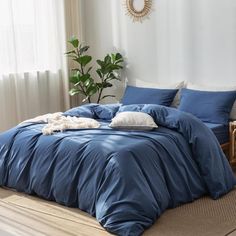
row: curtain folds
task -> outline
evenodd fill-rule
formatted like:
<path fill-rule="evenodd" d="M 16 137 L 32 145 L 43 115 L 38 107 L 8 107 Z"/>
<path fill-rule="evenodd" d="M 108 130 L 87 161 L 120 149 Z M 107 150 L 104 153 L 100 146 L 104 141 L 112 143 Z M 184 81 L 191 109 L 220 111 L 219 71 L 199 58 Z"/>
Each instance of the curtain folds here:
<path fill-rule="evenodd" d="M 83 7 L 82 0 L 64 0 L 64 4 L 65 8 L 64 7 L 65 16 L 65 20 L 66 38 L 68 39 L 73 35 L 77 37 L 78 37 L 81 42 L 84 42 L 84 32 L 83 25 L 84 27 L 83 21 L 84 17 L 83 16 Z M 73 107 L 77 106 L 81 103 L 82 99 L 81 96 L 77 95 L 76 96 L 70 97 L 68 103 Z M 76 63 L 71 60 L 68 62 L 68 66 L 69 70 L 68 73 L 71 73 L 70 68 L 75 68 L 76 64 Z M 71 49 L 72 48 L 66 48 L 67 51 Z M 69 46 L 68 43 L 67 46 Z"/>
<path fill-rule="evenodd" d="M 0 126 L 0 130 L 4 130 L 13 126 L 22 121 L 32 117 L 50 112 L 55 112 L 64 110 L 64 105 L 63 96 L 61 96 L 63 88 L 62 87 L 62 71 L 54 72 L 47 71 L 45 72 L 28 73 L 18 74 L 11 74 L 3 77 L 0 81 L 0 105 L 1 111 Z"/>
<path fill-rule="evenodd" d="M 70 107 L 70 100 L 68 94 L 68 81 L 69 65 L 64 54 L 68 49 L 66 42 L 71 35 L 78 35 L 79 27 L 79 5 L 80 1 L 73 0 L 2 0 L 0 2 L 0 132 L 7 129 L 26 119 L 42 114 L 65 110 Z"/>

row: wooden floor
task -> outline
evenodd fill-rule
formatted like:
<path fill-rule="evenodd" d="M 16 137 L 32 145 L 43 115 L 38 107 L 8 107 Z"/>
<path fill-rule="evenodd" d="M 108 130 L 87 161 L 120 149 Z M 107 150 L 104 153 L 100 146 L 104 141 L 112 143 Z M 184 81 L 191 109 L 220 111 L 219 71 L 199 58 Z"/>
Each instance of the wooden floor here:
<path fill-rule="evenodd" d="M 6 190 L 0 189 L 0 236 L 71 236 L 81 235 L 88 236 L 94 235 L 101 236 L 109 235 L 98 223 L 95 218 L 91 217 L 80 210 L 64 207 L 52 202 L 45 201 L 38 198 Z"/>
<path fill-rule="evenodd" d="M 38 198 L 0 188 L 0 236 L 105 236 L 110 234 L 105 231 L 94 218 L 83 212 L 77 209 L 68 208 L 57 204 L 53 202 L 46 201 Z M 193 203 L 187 204 L 175 209 L 167 210 L 151 228 L 145 232 L 144 236 L 236 236 L 236 189 L 219 200 L 215 201 L 207 197 L 198 200 Z"/>

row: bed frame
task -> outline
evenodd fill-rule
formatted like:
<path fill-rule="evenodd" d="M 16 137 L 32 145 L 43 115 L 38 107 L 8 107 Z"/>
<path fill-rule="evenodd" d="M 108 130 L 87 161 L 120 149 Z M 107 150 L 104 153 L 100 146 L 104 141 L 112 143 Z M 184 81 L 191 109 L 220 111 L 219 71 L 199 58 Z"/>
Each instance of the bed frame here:
<path fill-rule="evenodd" d="M 236 121 L 232 121 L 234 122 L 230 122 L 229 127 L 229 142 L 225 143 L 221 145 L 222 150 L 225 152 L 231 165 L 232 166 L 236 166 Z"/>

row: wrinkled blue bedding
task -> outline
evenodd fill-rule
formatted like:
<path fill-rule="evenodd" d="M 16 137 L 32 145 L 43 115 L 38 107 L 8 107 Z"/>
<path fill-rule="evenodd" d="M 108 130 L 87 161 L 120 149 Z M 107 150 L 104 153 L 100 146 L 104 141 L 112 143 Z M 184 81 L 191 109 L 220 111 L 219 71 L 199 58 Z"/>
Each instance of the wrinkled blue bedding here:
<path fill-rule="evenodd" d="M 0 134 L 0 186 L 5 186 L 31 194 L 35 194 L 46 199 L 53 200 L 66 206 L 77 207 L 96 217 L 99 222 L 110 232 L 119 235 L 141 235 L 144 230 L 152 225 L 165 209 L 175 207 L 183 203 L 189 202 L 206 194 L 215 199 L 231 190 L 236 183 L 233 173 L 214 135 L 200 120 L 189 114 L 174 109 L 156 105 L 133 105 L 122 107 L 115 107 L 116 110 L 142 111 L 151 115 L 160 128 L 146 132 L 113 130 L 108 127 L 109 121 L 103 119 L 101 129 L 90 129 L 72 130 L 48 136 L 43 136 L 41 130 L 44 124 L 37 124 L 27 123 L 9 130 L 4 133 Z M 99 119 L 99 113 L 104 118 L 114 115 L 109 108 L 96 105 L 91 105 L 84 107 L 74 108 L 74 115 L 80 115 L 81 109 L 84 115 Z M 68 114 L 73 115 L 71 109 Z"/>

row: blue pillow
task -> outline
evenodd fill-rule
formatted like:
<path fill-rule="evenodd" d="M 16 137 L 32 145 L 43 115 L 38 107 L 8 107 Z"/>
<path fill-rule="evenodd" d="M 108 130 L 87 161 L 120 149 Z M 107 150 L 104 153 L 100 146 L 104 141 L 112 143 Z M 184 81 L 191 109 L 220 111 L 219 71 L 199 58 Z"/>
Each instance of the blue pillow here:
<path fill-rule="evenodd" d="M 94 108 L 94 112 L 96 115 L 98 119 L 110 120 L 114 117 L 120 106 L 120 104 L 109 104 L 105 105 L 99 105 Z"/>
<path fill-rule="evenodd" d="M 206 122 L 221 124 L 228 124 L 229 120 L 229 115 L 236 97 L 236 91 L 216 91 L 218 92 L 212 91 L 201 91 L 182 88 L 181 93 L 180 104 L 178 109 L 182 111 L 188 112 L 194 115 L 203 121 Z"/>
<path fill-rule="evenodd" d="M 167 106 L 170 106 L 178 90 L 176 89 L 162 89 L 144 88 L 129 86 L 127 86 L 125 93 L 122 100 L 123 105 L 138 104 L 155 104 Z"/>
<path fill-rule="evenodd" d="M 85 118 L 97 118 L 95 117 L 94 108 L 98 106 L 98 104 L 92 103 L 91 104 L 87 104 L 77 107 L 71 109 L 63 113 L 63 115 L 68 116 L 87 117 Z"/>
<path fill-rule="evenodd" d="M 140 112 L 144 106 L 144 104 L 134 104 L 130 105 L 124 105 L 120 106 L 119 111 L 118 109 L 119 114 L 120 112 L 131 111 L 136 112 Z"/>

